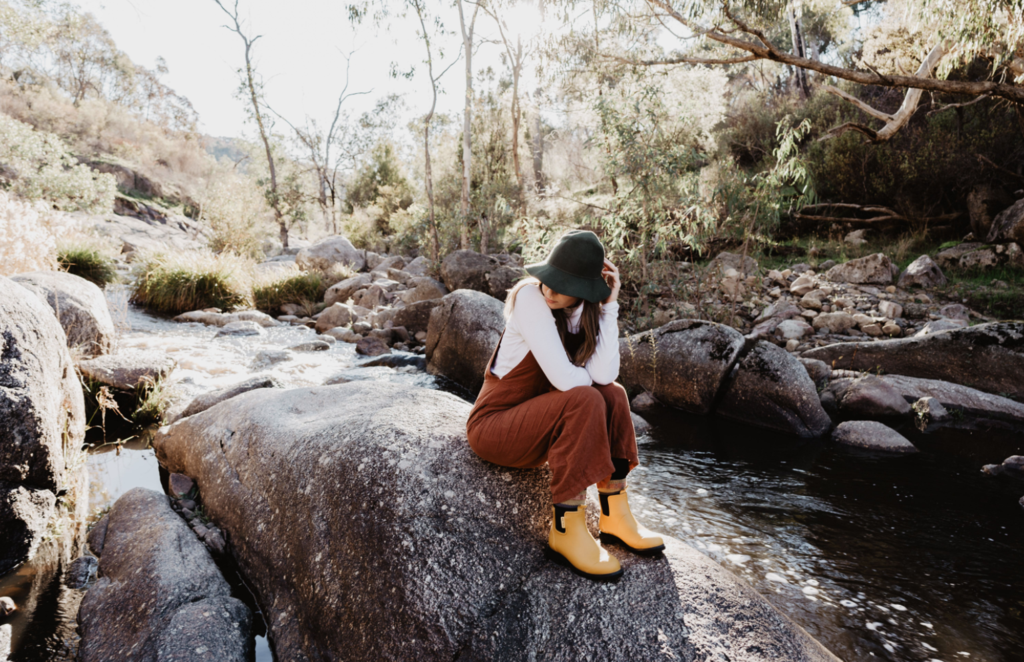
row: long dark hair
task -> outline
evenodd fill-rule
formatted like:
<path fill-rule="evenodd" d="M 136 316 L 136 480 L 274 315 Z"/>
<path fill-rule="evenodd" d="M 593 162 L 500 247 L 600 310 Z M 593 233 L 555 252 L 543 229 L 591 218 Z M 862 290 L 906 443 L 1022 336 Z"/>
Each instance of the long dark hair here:
<path fill-rule="evenodd" d="M 582 367 L 595 352 L 600 328 L 601 304 L 590 302 L 580 298 L 576 307 L 555 310 L 551 310 L 563 347 L 566 347 L 566 338 L 568 334 L 568 321 L 577 306 L 583 306 L 580 323 L 580 329 L 584 337 L 583 342 L 574 355 L 569 354 L 566 348 L 567 356 L 573 364 Z M 539 287 L 541 283 L 537 278 L 529 277 L 518 282 L 508 293 L 504 310 L 504 316 L 506 320 L 510 319 L 514 309 L 516 296 L 521 289 L 528 285 L 535 285 Z"/>

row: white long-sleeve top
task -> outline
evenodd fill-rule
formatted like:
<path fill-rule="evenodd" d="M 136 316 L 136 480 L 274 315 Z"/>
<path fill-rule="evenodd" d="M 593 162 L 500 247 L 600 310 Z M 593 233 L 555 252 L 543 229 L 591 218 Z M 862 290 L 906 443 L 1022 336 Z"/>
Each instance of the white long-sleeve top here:
<path fill-rule="evenodd" d="M 569 359 L 559 336 L 552 311 L 548 306 L 538 285 L 528 285 L 519 290 L 511 317 L 507 322 L 503 338 L 492 366 L 492 373 L 502 379 L 531 352 L 551 384 L 562 392 L 578 386 L 589 386 L 593 383 L 604 385 L 613 382 L 618 375 L 620 364 L 617 320 L 618 302 L 602 305 L 596 350 L 583 367 L 574 365 Z M 569 333 L 579 332 L 583 306 L 579 305 L 568 320 Z"/>

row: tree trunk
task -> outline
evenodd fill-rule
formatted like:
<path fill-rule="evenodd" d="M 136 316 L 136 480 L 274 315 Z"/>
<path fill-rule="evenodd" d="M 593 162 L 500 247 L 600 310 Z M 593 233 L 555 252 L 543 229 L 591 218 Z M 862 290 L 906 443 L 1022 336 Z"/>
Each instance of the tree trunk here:
<path fill-rule="evenodd" d="M 802 58 L 806 57 L 801 28 L 800 18 L 791 4 L 787 9 L 787 15 L 790 25 L 794 56 Z M 806 70 L 799 67 L 795 67 L 796 82 L 803 98 L 806 99 L 809 97 L 809 88 Z"/>
<path fill-rule="evenodd" d="M 512 123 L 512 149 L 515 173 L 521 196 L 524 190 L 519 151 L 519 135 L 521 114 L 518 89 L 522 63 L 522 50 L 521 37 L 517 37 L 517 48 L 513 65 Z"/>
<path fill-rule="evenodd" d="M 489 223 L 486 214 L 482 214 L 479 221 L 480 233 L 480 253 L 484 255 L 488 255 L 489 243 Z"/>
<path fill-rule="evenodd" d="M 465 53 L 465 86 L 463 137 L 462 143 L 463 151 L 463 165 L 461 198 L 460 247 L 464 250 L 469 249 L 469 235 L 470 191 L 472 158 L 471 143 L 471 126 L 473 95 L 472 64 L 472 52 L 474 27 L 479 4 L 475 4 L 473 15 L 467 29 L 463 8 L 462 0 L 457 1 L 461 31 Z"/>
<path fill-rule="evenodd" d="M 433 258 L 435 266 L 438 265 L 440 250 L 439 234 L 436 221 L 433 188 L 429 143 L 430 137 L 430 125 L 436 108 L 437 94 L 437 80 L 433 75 L 433 63 L 429 37 L 425 22 L 423 6 L 420 2 L 416 2 L 415 6 L 420 22 L 427 55 L 428 73 L 432 88 L 432 105 L 424 120 L 425 176 L 425 183 L 428 200 L 428 217 L 433 239 Z"/>
<path fill-rule="evenodd" d="M 533 139 L 533 166 L 536 192 L 540 193 L 544 189 L 543 168 L 543 139 L 541 131 L 541 119 L 539 106 L 535 118 L 535 129 Z"/>

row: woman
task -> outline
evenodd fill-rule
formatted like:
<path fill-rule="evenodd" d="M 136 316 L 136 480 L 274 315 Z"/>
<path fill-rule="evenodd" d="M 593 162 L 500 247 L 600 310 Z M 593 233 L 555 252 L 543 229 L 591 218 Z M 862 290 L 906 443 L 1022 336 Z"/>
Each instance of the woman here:
<path fill-rule="evenodd" d="M 509 293 L 505 308 L 506 328 L 488 364 L 484 384 L 467 423 L 469 444 L 481 458 L 499 465 L 521 468 L 537 467 L 548 461 L 552 472 L 553 519 L 548 542 L 548 556 L 593 579 L 613 579 L 623 574 L 619 562 L 590 535 L 586 525 L 586 488 L 597 482 L 601 505 L 600 525 L 602 542 L 618 542 L 636 553 L 656 553 L 664 548 L 662 539 L 639 528 L 629 508 L 626 492 L 626 474 L 638 464 L 636 441 L 626 391 L 614 381 L 619 369 L 617 313 L 620 284 L 617 268 L 608 260 L 598 237 L 590 231 L 571 231 L 561 238 L 545 262 L 526 266 L 531 277 L 518 283 Z"/>

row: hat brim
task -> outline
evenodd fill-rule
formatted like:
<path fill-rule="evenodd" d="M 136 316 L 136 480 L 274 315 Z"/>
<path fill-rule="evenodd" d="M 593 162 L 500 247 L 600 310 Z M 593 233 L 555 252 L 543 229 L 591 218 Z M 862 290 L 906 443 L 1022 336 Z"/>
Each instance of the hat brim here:
<path fill-rule="evenodd" d="M 525 270 L 557 293 L 583 299 L 592 303 L 598 303 L 607 299 L 612 291 L 603 278 L 591 279 L 573 275 L 545 262 L 525 266 Z"/>

